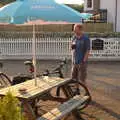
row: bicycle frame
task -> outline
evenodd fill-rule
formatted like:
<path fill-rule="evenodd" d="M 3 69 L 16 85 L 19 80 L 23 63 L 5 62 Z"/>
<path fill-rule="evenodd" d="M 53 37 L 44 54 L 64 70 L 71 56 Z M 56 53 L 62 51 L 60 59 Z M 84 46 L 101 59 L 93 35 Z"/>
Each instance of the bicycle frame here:
<path fill-rule="evenodd" d="M 56 68 L 54 70 L 50 71 L 47 69 L 44 73 L 40 75 L 39 73 L 37 76 L 37 77 L 46 76 L 57 74 L 58 74 L 58 77 L 63 78 L 64 78 L 62 71 L 62 70 L 65 64 L 66 66 L 67 62 L 65 58 L 64 62 L 63 60 L 62 63 Z M 32 77 L 34 72 L 34 67 L 32 62 L 30 61 L 26 61 L 23 63 L 27 66 L 29 66 L 29 72 L 31 75 Z"/>

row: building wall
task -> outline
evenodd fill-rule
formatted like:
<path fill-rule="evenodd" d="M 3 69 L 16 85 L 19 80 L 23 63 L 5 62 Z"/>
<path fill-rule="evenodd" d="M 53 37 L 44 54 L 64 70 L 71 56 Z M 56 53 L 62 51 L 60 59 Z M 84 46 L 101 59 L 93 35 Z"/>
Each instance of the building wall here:
<path fill-rule="evenodd" d="M 120 23 L 119 25 L 120 18 L 120 14 L 119 13 L 120 9 L 119 4 L 120 6 L 120 0 L 117 0 L 118 3 L 117 4 L 118 5 L 117 8 L 117 25 L 114 24 L 116 24 L 115 20 L 116 22 L 115 18 L 116 20 L 115 16 L 116 16 L 116 0 L 100 0 L 100 9 L 107 9 L 108 13 L 108 19 L 107 17 L 108 21 L 108 22 L 113 23 L 114 28 L 114 32 L 116 30 L 118 32 L 120 32 Z M 116 29 L 115 27 L 116 25 Z"/>
<path fill-rule="evenodd" d="M 94 10 L 92 9 L 94 9 L 93 4 L 92 4 L 92 8 L 87 8 L 87 0 L 84 0 L 84 11 Z M 94 0 L 92 0 L 92 3 L 95 3 L 94 2 Z"/>
<path fill-rule="evenodd" d="M 84 10 L 84 11 L 97 10 L 100 8 L 100 0 L 92 0 L 92 8 L 87 8 L 87 0 L 83 0 L 85 1 Z"/>
<path fill-rule="evenodd" d="M 94 10 L 98 10 L 100 7 L 100 0 L 94 0 L 93 7 Z"/>
<path fill-rule="evenodd" d="M 117 0 L 118 3 L 116 4 L 118 5 L 117 8 L 117 25 L 116 28 L 117 26 L 116 31 L 119 32 L 120 32 L 120 12 L 119 14 L 120 10 L 120 0 Z"/>
<path fill-rule="evenodd" d="M 115 21 L 115 0 L 100 0 L 100 9 L 107 9 L 108 15 L 108 22 L 113 22 L 114 25 Z"/>
<path fill-rule="evenodd" d="M 93 7 L 91 9 L 87 8 L 87 0 L 85 0 L 85 2 L 84 11 L 95 10 L 97 10 L 97 8 L 100 9 L 107 9 L 107 18 L 108 22 L 113 23 L 114 31 L 119 32 L 120 32 L 120 22 L 119 24 L 120 18 L 120 14 L 119 13 L 120 9 L 119 5 L 120 7 L 120 0 L 117 0 L 117 22 L 116 20 L 116 16 L 115 18 L 116 14 L 116 0 L 93 0 Z"/>

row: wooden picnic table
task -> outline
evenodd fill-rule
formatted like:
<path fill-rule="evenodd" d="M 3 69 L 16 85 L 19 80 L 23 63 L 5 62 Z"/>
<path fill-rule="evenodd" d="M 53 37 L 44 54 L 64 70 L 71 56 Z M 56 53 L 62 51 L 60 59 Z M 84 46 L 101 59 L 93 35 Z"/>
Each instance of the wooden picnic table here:
<path fill-rule="evenodd" d="M 21 101 L 23 108 L 24 106 L 24 111 L 25 111 L 29 114 L 28 117 L 29 115 L 29 120 L 37 119 L 36 118 L 36 116 L 34 108 L 35 104 L 35 100 L 43 95 L 47 93 L 52 89 L 59 86 L 66 85 L 69 81 L 70 83 L 70 79 L 64 79 L 56 77 L 43 77 L 41 78 L 37 78 L 37 86 L 35 86 L 35 81 L 34 79 L 32 80 L 27 81 L 23 83 L 18 84 L 13 86 L 10 86 L 6 88 L 1 89 L 0 92 L 0 97 L 5 96 L 9 90 L 10 91 L 11 91 L 15 97 L 16 97 Z M 23 88 L 26 88 L 27 89 L 25 93 L 23 95 L 19 90 Z M 67 92 L 65 90 L 65 92 L 67 96 Z"/>

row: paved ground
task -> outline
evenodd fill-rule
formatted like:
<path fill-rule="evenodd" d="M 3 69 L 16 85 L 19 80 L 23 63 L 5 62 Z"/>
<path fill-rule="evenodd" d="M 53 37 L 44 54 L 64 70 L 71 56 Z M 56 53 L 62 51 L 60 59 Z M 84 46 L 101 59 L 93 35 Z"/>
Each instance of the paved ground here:
<path fill-rule="evenodd" d="M 120 79 L 120 62 L 108 62 L 110 63 L 104 62 L 93 62 L 88 64 L 88 78 L 87 83 L 88 81 L 88 86 L 91 92 L 93 101 L 92 102 L 90 106 L 83 111 L 82 112 L 82 120 L 120 120 Z M 4 61 L 4 67 L 3 71 L 4 71 L 10 76 L 17 75 L 15 74 L 22 73 L 26 73 L 26 71 L 25 67 L 23 63 L 25 61 Z M 47 68 L 53 69 L 57 64 L 58 66 L 59 61 L 39 61 L 38 64 L 38 70 L 40 73 L 46 69 Z M 67 68 L 67 69 L 64 70 L 65 76 L 70 77 L 70 67 L 71 69 L 70 63 Z M 74 120 L 74 118 L 71 119 Z"/>

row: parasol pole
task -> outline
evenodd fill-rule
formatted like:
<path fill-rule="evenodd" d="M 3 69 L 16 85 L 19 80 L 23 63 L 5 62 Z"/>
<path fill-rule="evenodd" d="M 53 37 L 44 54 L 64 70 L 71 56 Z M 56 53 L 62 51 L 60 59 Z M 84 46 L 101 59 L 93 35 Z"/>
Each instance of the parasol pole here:
<path fill-rule="evenodd" d="M 33 24 L 33 34 L 32 47 L 33 56 L 33 60 L 32 63 L 33 61 L 34 70 L 34 74 L 35 86 L 37 86 L 37 80 L 36 75 L 37 77 L 36 68 L 36 45 L 35 32 L 35 24 Z"/>

